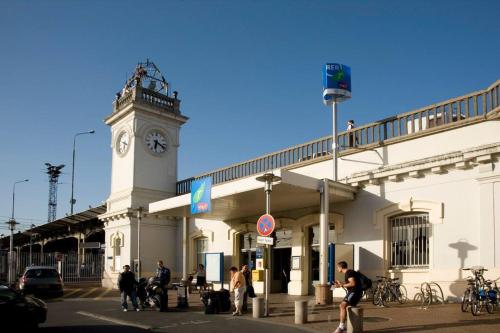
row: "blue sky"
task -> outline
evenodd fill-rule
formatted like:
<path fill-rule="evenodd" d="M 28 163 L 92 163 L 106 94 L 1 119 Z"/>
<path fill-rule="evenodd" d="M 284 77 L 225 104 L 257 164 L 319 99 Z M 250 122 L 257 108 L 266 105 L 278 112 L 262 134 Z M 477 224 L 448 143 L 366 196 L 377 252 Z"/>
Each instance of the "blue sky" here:
<path fill-rule="evenodd" d="M 30 182 L 18 185 L 16 192 L 16 216 L 24 228 L 29 223 L 41 224 L 47 217 L 48 182 L 43 163 L 67 164 L 59 186 L 58 217 L 69 211 L 72 138 L 76 132 L 95 129 L 97 134 L 78 137 L 75 187 L 76 211 L 99 204 L 108 197 L 110 184 L 110 132 L 102 119 L 111 112 L 112 100 L 137 62 L 149 58 L 156 63 L 181 99 L 181 110 L 191 120 L 182 128 L 179 164 L 180 179 L 327 135 L 331 133 L 331 111 L 322 105 L 321 69 L 325 62 L 338 62 L 350 65 L 352 70 L 353 99 L 340 105 L 340 129 L 350 117 L 363 124 L 486 87 L 500 78 L 499 1 L 235 1 L 0 1 L 0 61 L 2 65 L 0 87 L 0 221 L 6 220 L 11 213 L 11 189 L 14 181 L 30 177 Z"/>

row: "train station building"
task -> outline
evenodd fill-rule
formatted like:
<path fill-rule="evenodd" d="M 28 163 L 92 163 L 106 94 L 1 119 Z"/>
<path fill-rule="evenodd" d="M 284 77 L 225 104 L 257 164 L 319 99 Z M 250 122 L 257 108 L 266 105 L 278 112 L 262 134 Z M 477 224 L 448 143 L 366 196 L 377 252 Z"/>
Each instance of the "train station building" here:
<path fill-rule="evenodd" d="M 220 269 L 227 288 L 229 267 L 247 264 L 254 270 L 259 269 L 256 221 L 266 210 L 264 185 L 258 178 L 270 173 L 279 179 L 273 184 L 271 196 L 271 213 L 277 222 L 271 254 L 271 292 L 295 295 L 329 294 L 326 282 L 331 276 L 332 263 L 341 258 L 373 279 L 378 275 L 399 277 L 411 299 L 422 282 L 436 282 L 441 286 L 445 298 L 454 300 L 461 296 L 465 287 L 465 268 L 478 265 L 487 268 L 486 277 L 497 279 L 500 270 L 500 81 L 471 93 L 338 133 L 338 179 L 333 182 L 332 136 L 323 137 L 186 179 L 178 179 L 178 157 L 181 127 L 190 120 L 181 111 L 181 103 L 177 93 L 172 91 L 154 64 L 147 62 L 143 67 L 144 80 L 133 77 L 117 96 L 105 121 L 110 126 L 112 163 L 110 194 L 105 204 L 14 235 L 18 269 L 32 262 L 57 264 L 61 255 L 66 278 L 74 282 L 101 279 L 103 286 L 114 288 L 123 265 L 129 264 L 143 276 L 153 275 L 159 258 L 171 269 L 174 281 L 185 279 L 201 263 L 212 269 L 206 254 L 220 254 L 223 259 Z M 211 181 L 210 211 L 198 215 L 191 212 L 193 182 L 207 178 Z M 6 275 L 7 260 L 6 251 L 1 251 L 0 275 Z M 257 292 L 263 292 L 262 275 L 257 274 L 253 284 Z M 8 248 L 8 237 L 1 239 L 3 249 Z M 221 279 L 209 280 L 217 287 Z"/>
<path fill-rule="evenodd" d="M 500 273 L 500 81 L 472 93 L 354 128 L 338 134 L 338 181 L 332 181 L 332 135 L 185 179 L 178 179 L 178 151 L 183 148 L 179 132 L 188 119 L 181 111 L 181 100 L 167 86 L 149 85 L 139 81 L 127 87 L 117 97 L 105 122 L 111 127 L 111 191 L 106 203 L 106 212 L 98 216 L 104 223 L 106 245 L 103 284 L 114 287 L 123 264 L 140 265 L 141 276 L 153 275 L 157 259 L 163 259 L 177 280 L 184 278 L 205 260 L 205 253 L 223 253 L 224 273 L 232 266 L 250 265 L 256 269 L 256 221 L 265 211 L 264 184 L 256 179 L 269 172 L 281 178 L 274 183 L 271 199 L 271 212 L 276 221 L 275 244 L 272 249 L 271 262 L 272 292 L 294 295 L 314 294 L 327 265 L 328 249 L 320 244 L 330 243 L 347 246 L 337 248 L 350 264 L 372 278 L 378 275 L 399 277 L 411 297 L 422 282 L 438 282 L 446 298 L 455 299 L 462 294 L 465 286 L 463 268 L 480 264 L 488 269 L 487 276 L 497 278 Z M 191 214 L 191 186 L 194 180 L 211 179 L 211 211 L 200 214 Z M 262 293 L 262 284 L 255 280 L 255 290 Z M 328 224 L 327 230 L 320 231 L 320 220 Z"/>

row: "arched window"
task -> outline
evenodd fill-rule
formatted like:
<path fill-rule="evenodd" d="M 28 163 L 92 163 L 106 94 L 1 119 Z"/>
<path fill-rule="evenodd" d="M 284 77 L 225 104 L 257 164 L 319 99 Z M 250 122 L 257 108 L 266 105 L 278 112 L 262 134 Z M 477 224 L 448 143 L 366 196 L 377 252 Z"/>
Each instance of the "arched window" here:
<path fill-rule="evenodd" d="M 429 263 L 429 246 L 430 226 L 428 213 L 413 213 L 411 214 L 400 215 L 389 218 L 389 231 L 391 250 L 390 256 L 391 260 L 390 264 L 392 268 L 421 267 L 428 267 Z"/>
<path fill-rule="evenodd" d="M 120 237 L 116 237 L 114 241 L 114 256 L 121 256 L 121 239 Z"/>

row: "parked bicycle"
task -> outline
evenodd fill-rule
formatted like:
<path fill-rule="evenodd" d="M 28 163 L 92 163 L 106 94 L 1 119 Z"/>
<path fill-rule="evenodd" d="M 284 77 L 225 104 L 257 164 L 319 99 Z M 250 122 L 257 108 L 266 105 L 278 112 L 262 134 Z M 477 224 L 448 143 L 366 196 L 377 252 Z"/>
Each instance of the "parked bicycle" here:
<path fill-rule="evenodd" d="M 399 278 L 390 278 L 383 276 L 377 276 L 377 283 L 374 289 L 373 296 L 373 304 L 379 306 L 388 306 L 388 302 L 399 302 L 401 305 L 407 301 L 407 292 L 405 287 L 399 283 Z"/>
<path fill-rule="evenodd" d="M 474 266 L 474 267 L 463 269 L 465 271 L 470 271 L 474 276 L 470 276 L 466 278 L 468 286 L 464 293 L 462 300 L 461 307 L 462 312 L 468 312 L 469 306 L 473 316 L 477 316 L 484 307 L 488 313 L 493 313 L 498 303 L 498 288 L 494 282 L 492 281 L 484 279 L 484 272 L 488 270 L 481 266 Z"/>
<path fill-rule="evenodd" d="M 493 313 L 496 309 L 500 301 L 499 299 L 500 297 L 500 291 L 497 285 L 496 280 L 485 280 L 486 290 L 488 302 L 491 303 L 492 311 Z"/>

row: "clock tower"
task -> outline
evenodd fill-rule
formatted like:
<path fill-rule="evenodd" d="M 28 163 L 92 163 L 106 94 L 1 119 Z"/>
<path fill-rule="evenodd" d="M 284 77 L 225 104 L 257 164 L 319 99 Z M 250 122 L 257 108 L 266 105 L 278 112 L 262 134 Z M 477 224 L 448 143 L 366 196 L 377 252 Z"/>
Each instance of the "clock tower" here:
<path fill-rule="evenodd" d="M 133 270 L 139 271 L 141 276 L 152 276 L 156 268 L 156 261 L 161 259 L 174 275 L 176 271 L 177 227 L 176 221 L 149 215 L 147 210 L 149 203 L 176 195 L 177 169 L 177 161 L 180 128 L 189 119 L 180 113 L 180 101 L 175 91 L 171 93 L 168 84 L 154 63 L 148 60 L 138 64 L 133 75 L 127 82 L 121 92 L 117 93 L 113 106 L 113 112 L 105 119 L 105 123 L 111 127 L 111 149 L 112 155 L 111 190 L 107 202 L 107 212 L 99 217 L 105 224 L 106 250 L 105 268 L 103 286 L 116 288 L 116 282 L 123 265 L 130 265 Z"/>

